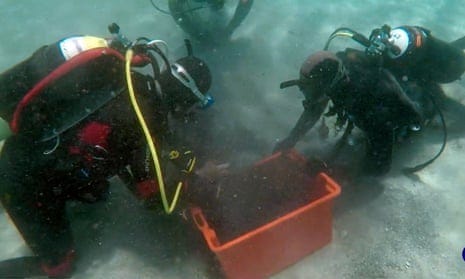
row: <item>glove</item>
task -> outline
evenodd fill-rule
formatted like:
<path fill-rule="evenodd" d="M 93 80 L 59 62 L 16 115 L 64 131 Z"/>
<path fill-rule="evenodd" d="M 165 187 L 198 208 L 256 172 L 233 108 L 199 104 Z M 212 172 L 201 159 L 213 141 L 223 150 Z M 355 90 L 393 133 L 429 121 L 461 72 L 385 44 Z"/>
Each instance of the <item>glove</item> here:
<path fill-rule="evenodd" d="M 160 209 L 160 201 L 158 193 L 159 193 L 159 186 L 158 182 L 154 179 L 146 180 L 137 183 L 135 191 L 138 198 L 139 198 L 142 205 L 146 210 L 156 211 Z"/>
<path fill-rule="evenodd" d="M 222 177 L 224 177 L 230 174 L 229 165 L 230 167 L 229 163 L 218 164 L 212 161 L 207 161 L 203 166 L 196 170 L 196 175 L 212 183 Z"/>

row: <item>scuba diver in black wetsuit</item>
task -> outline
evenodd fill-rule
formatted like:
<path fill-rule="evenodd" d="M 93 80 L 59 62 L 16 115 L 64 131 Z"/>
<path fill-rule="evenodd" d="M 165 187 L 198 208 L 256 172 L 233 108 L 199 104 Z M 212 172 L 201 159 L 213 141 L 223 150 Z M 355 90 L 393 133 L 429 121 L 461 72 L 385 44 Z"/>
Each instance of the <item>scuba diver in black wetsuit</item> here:
<path fill-rule="evenodd" d="M 253 0 L 237 0 L 237 5 L 233 14 L 230 20 L 226 22 L 224 18 L 229 16 L 221 14 L 225 9 L 225 0 L 168 0 L 169 11 L 165 11 L 161 9 L 151 0 L 153 6 L 160 11 L 171 15 L 175 21 L 183 30 L 194 38 L 201 40 L 220 41 L 229 38 L 240 25 L 249 13 L 253 4 Z M 208 9 L 208 11 L 212 17 L 216 16 L 221 17 L 221 24 L 217 19 L 207 18 L 203 18 L 208 16 L 204 9 Z"/>
<path fill-rule="evenodd" d="M 177 203 L 184 182 L 179 182 L 175 190 L 171 189 L 166 194 L 163 173 L 170 169 L 170 182 L 184 181 L 194 168 L 195 158 L 188 148 L 172 148 L 176 137 L 170 130 L 170 115 L 182 117 L 196 108 L 207 108 L 213 101 L 207 93 L 211 84 L 211 76 L 208 66 L 200 59 L 194 56 L 187 40 L 188 55 L 171 64 L 160 46 L 167 46 L 163 41 L 143 38 L 131 42 L 119 34 L 117 25 L 113 24 L 110 29 L 115 38 L 107 39 L 88 36 L 74 36 L 40 48 L 28 58 L 0 75 L 0 93 L 2 97 L 1 116 L 9 122 L 13 133 L 5 142 L 0 158 L 0 198 L 2 205 L 37 258 L 43 272 L 50 277 L 67 277 L 72 273 L 75 254 L 72 234 L 65 208 L 67 201 L 76 200 L 91 203 L 106 199 L 110 178 L 118 174 L 138 198 L 149 203 L 158 202 L 156 196 L 160 193 L 165 211 L 170 214 Z M 158 60 L 163 60 L 164 68 L 159 68 Z M 174 196 L 173 201 L 168 201 L 166 195 Z M 147 74 L 151 68 L 152 74 Z"/>
<path fill-rule="evenodd" d="M 371 175 L 382 175 L 390 170 L 393 145 L 397 140 L 421 129 L 439 112 L 444 129 L 444 141 L 440 151 L 432 160 L 404 170 L 412 172 L 423 168 L 437 158 L 444 149 L 446 138 L 445 123 L 438 104 L 444 94 L 439 84 L 458 80 L 465 70 L 465 55 L 459 41 L 447 43 L 434 37 L 427 29 L 415 26 L 403 26 L 392 29 L 386 25 L 374 30 L 369 38 L 347 28 L 340 28 L 331 35 L 323 51 L 310 55 L 300 68 L 300 79 L 283 82 L 281 88 L 297 85 L 305 97 L 303 103 L 304 111 L 288 137 L 276 144 L 274 151 L 291 149 L 315 124 L 323 114 L 329 101 L 333 103 L 325 116 L 337 115 L 336 125 L 340 127 L 346 125 L 346 130 L 340 142 L 344 142 L 354 126 L 362 130 L 366 138 L 366 154 L 362 170 Z M 348 36 L 366 47 L 365 51 L 350 49 L 333 54 L 327 51 L 330 41 L 338 36 Z"/>

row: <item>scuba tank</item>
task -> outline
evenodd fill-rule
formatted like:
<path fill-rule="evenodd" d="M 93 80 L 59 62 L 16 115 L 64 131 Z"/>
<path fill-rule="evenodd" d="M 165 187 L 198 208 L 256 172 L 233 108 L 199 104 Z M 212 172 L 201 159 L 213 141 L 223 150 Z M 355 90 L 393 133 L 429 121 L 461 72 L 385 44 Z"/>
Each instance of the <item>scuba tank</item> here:
<path fill-rule="evenodd" d="M 387 24 L 373 30 L 368 38 L 361 34 L 349 28 L 340 28 L 334 31 L 329 38 L 325 46 L 325 50 L 327 50 L 331 41 L 336 37 L 341 36 L 349 37 L 364 46 L 367 55 L 378 59 L 380 64 L 384 67 L 391 70 L 397 77 L 442 83 L 447 83 L 459 79 L 465 70 L 465 55 L 462 49 L 452 43 L 448 43 L 432 36 L 430 31 L 424 28 L 416 26 L 402 26 L 392 29 Z"/>
<path fill-rule="evenodd" d="M 430 31 L 420 27 L 412 26 L 401 26 L 391 30 L 389 36 L 389 42 L 399 50 L 398 54 L 388 50 L 387 52 L 386 67 L 391 69 L 395 72 L 407 77 L 411 77 L 415 79 L 422 79 L 439 83 L 448 83 L 453 81 L 459 79 L 465 70 L 465 56 L 462 50 L 448 43 L 438 39 L 431 35 Z"/>
<path fill-rule="evenodd" d="M 81 52 L 95 48 L 103 47 L 107 47 L 106 43 L 103 39 L 87 36 L 81 36 L 64 39 L 56 44 L 41 47 L 33 53 L 30 57 L 2 73 L 0 76 L 0 96 L 2 101 L 0 105 L 0 117 L 9 122 L 12 120 L 14 112 L 18 104 L 32 88 L 41 82 L 56 69 L 69 61 L 71 57 L 75 56 Z M 74 65 L 68 68 L 69 71 L 79 65 Z M 74 48 L 71 47 L 74 43 Z"/>
<path fill-rule="evenodd" d="M 9 122 L 10 127 L 13 133 L 25 133 L 39 141 L 45 141 L 55 137 L 64 131 L 70 128 L 114 98 L 126 88 L 124 81 L 124 56 L 120 53 L 132 43 L 119 33 L 119 27 L 114 23 L 108 27 L 113 36 L 112 40 L 89 36 L 77 36 L 66 38 L 54 44 L 40 48 L 29 58 L 3 73 L 0 77 L 0 94 L 3 98 L 0 108 L 0 117 Z M 141 48 L 142 55 L 135 56 L 131 63 L 135 66 L 141 66 L 156 62 L 144 56 Z"/>
<path fill-rule="evenodd" d="M 0 94 L 4 94 L 8 97 L 0 108 L 0 116 L 9 122 L 12 132 L 16 134 L 26 134 L 31 138 L 40 141 L 45 141 L 56 137 L 81 121 L 127 89 L 127 78 L 125 78 L 125 64 L 127 59 L 121 54 L 130 49 L 134 52 L 129 61 L 131 66 L 140 68 L 151 65 L 152 75 L 144 75 L 148 80 L 147 90 L 152 92 L 157 90 L 155 84 L 161 74 L 160 67 L 156 55 L 161 59 L 169 73 L 186 87 L 187 97 L 193 94 L 195 100 L 200 100 L 204 108 L 214 103 L 212 98 L 196 86 L 197 71 L 191 74 L 184 67 L 190 66 L 191 62 L 202 62 L 191 55 L 173 64 L 168 61 L 166 43 L 160 40 L 150 40 L 142 36 L 133 42 L 119 33 L 119 26 L 114 23 L 109 26 L 109 31 L 113 36 L 112 40 L 88 36 L 79 36 L 67 38 L 53 45 L 42 47 L 29 58 L 0 76 Z M 208 67 L 200 67 L 197 72 L 205 72 Z M 165 52 L 160 49 L 159 45 L 165 48 Z M 176 66 L 176 70 L 171 67 Z"/>

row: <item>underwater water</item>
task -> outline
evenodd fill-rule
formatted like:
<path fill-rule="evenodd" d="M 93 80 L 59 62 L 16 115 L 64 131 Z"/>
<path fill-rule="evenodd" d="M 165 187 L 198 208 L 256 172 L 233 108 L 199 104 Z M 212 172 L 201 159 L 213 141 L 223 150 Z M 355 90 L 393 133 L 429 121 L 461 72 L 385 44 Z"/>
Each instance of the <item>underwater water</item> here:
<path fill-rule="evenodd" d="M 445 0 L 405 1 L 360 1 L 255 0 L 252 10 L 227 43 L 207 44 L 193 41 L 194 53 L 208 63 L 213 75 L 211 94 L 217 99 L 215 105 L 201 117 L 208 124 L 186 129 L 211 158 L 219 163 L 230 163 L 233 168 L 245 167 L 270 154 L 277 140 L 286 136 L 301 114 L 303 97 L 296 88 L 279 90 L 279 82 L 297 77 L 300 65 L 310 53 L 322 49 L 329 35 L 338 27 L 348 27 L 366 35 L 373 29 L 382 25 L 419 25 L 430 29 L 434 35 L 449 42 L 465 35 L 465 5 L 460 1 Z M 271 278 L 465 278 L 465 260 L 461 258 L 465 243 L 465 184 L 465 128 L 463 121 L 465 114 L 465 82 L 457 81 L 443 86 L 446 93 L 455 103 L 445 113 L 449 128 L 449 138 L 445 152 L 431 165 L 412 176 L 404 176 L 399 169 L 429 159 L 440 147 L 442 138 L 441 129 L 436 125 L 395 149 L 392 171 L 386 177 L 353 179 L 341 173 L 337 176 L 343 192 L 334 202 L 333 242 Z M 74 278 L 217 278 L 200 236 L 192 232 L 179 216 L 164 216 L 145 209 L 115 179 L 109 202 L 89 206 L 72 204 L 70 211 L 79 257 Z M 110 1 L 2 0 L 0 4 L 0 72 L 24 59 L 39 47 L 70 35 L 79 34 L 108 36 L 107 25 L 117 22 L 129 40 L 142 36 L 166 41 L 170 49 L 170 58 L 185 56 L 184 40 L 187 36 L 171 17 L 155 10 L 148 0 L 131 1 L 115 0 Z M 29 250 L 4 212 L 0 208 L 0 260 L 29 255 Z M 296 147 L 306 155 L 324 155 L 336 138 L 331 130 L 327 141 L 320 140 L 315 131 L 310 131 Z M 350 165 L 360 156 L 356 145 L 347 147 L 340 159 L 340 165 Z M 359 46 L 348 39 L 337 38 L 331 46 L 331 51 Z M 204 129 L 208 129 L 208 137 L 202 139 Z M 154 1 L 166 8 L 166 1 Z"/>

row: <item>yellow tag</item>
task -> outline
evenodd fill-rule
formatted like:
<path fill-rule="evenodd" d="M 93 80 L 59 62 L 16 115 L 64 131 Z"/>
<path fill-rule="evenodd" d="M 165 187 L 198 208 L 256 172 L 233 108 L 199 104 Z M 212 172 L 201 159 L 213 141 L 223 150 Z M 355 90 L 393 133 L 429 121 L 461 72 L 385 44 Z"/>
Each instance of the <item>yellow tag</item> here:
<path fill-rule="evenodd" d="M 108 47 L 108 43 L 105 39 L 97 37 L 89 36 L 80 36 L 68 38 L 60 42 L 59 46 L 63 55 L 66 60 L 68 60 L 80 53 L 91 49 L 103 47 Z"/>

